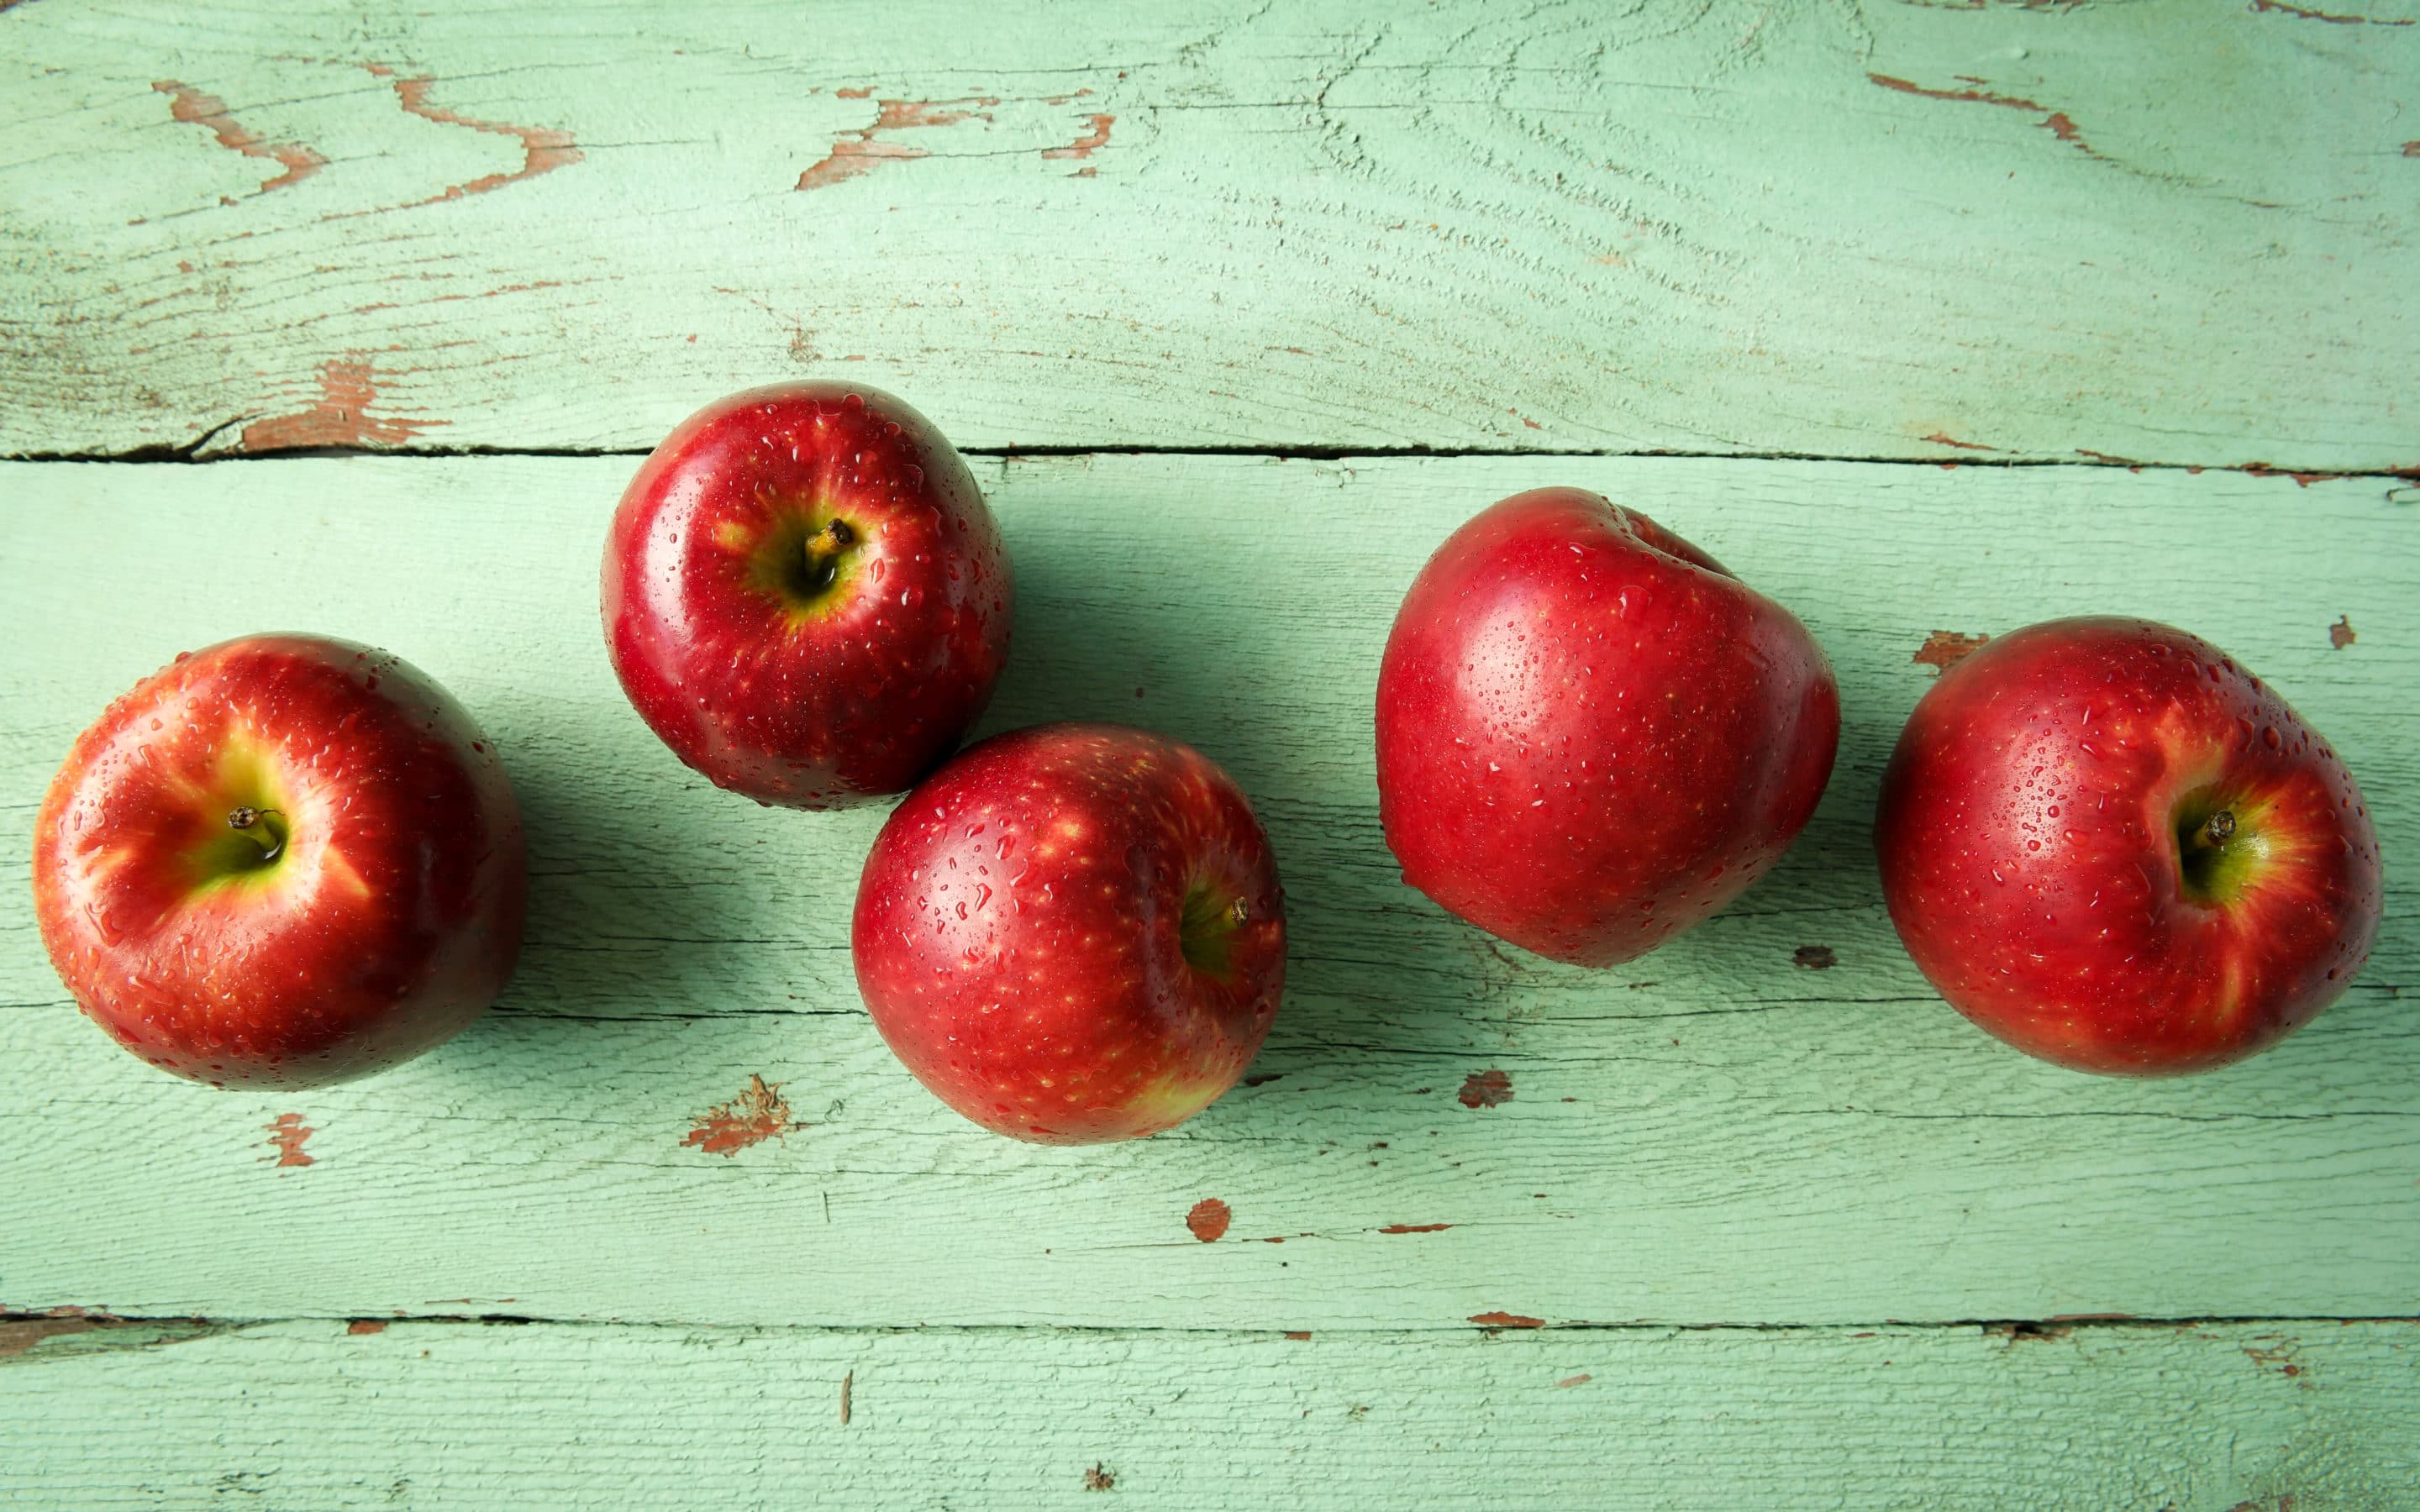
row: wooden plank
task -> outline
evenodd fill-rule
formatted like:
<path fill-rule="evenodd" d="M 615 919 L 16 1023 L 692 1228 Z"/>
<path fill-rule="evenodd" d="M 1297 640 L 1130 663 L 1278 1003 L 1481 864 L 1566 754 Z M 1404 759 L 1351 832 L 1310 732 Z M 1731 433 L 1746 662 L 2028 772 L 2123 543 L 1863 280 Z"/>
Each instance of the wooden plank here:
<path fill-rule="evenodd" d="M 175 1084 L 112 1048 L 65 1003 L 21 906 L 0 920 L 0 1059 L 42 1070 L 0 1103 L 0 1303 L 244 1318 L 507 1310 L 549 1317 L 727 1322 L 1450 1327 L 1497 1311 L 1554 1320 L 1822 1323 L 2119 1312 L 2154 1317 L 2406 1314 L 2420 1276 L 2420 1047 L 2404 995 L 2420 959 L 2411 873 L 2396 865 L 2379 953 L 2349 997 L 2280 1051 L 2207 1079 L 2136 1085 L 2056 1072 L 1989 1042 L 1933 998 L 1898 949 L 1880 906 L 1866 827 L 1883 756 L 1932 671 L 1914 659 L 1933 631 L 1991 632 L 2067 611 L 2139 611 L 2195 627 L 2272 680 L 2336 746 L 2366 785 L 2390 858 L 2420 854 L 2420 563 L 2399 479 L 2297 483 L 2235 473 L 1661 460 L 1399 459 L 1348 464 L 1126 455 L 980 463 L 1020 567 L 1018 639 L 991 727 L 1057 717 L 1125 717 L 1195 741 L 1230 766 L 1264 810 L 1289 886 L 1295 953 L 1287 1004 L 1251 1085 L 1171 1136 L 1109 1149 L 1038 1150 L 979 1134 L 925 1096 L 885 1054 L 855 999 L 844 942 L 857 868 L 879 816 L 769 813 L 705 788 L 656 744 L 617 695 L 595 624 L 595 554 L 628 458 L 377 458 L 0 468 L 0 567 L 13 623 L 0 653 L 0 845 L 21 901 L 34 799 L 80 724 L 171 652 L 259 626 L 322 628 L 393 647 L 453 687 L 499 740 L 526 807 L 535 875 L 530 948 L 501 1011 L 426 1060 L 358 1086 L 271 1100 Z M 1839 775 L 1798 850 L 1729 914 L 1629 969 L 1586 974 L 1495 948 L 1403 887 L 1376 833 L 1368 724 L 1378 649 L 1400 589 L 1450 525 L 1503 492 L 1552 480 L 1596 487 L 1648 509 L 1798 609 L 1838 664 L 1848 716 Z M 689 1142 L 695 1122 L 759 1075 L 782 1088 L 796 1131 L 723 1157 Z M 1198 1243 L 1184 1220 L 1203 1198 L 1232 1207 L 1228 1236 Z M 1468 1077 L 1506 1073 L 1511 1102 L 1466 1106 Z"/>
<path fill-rule="evenodd" d="M 14 7 L 0 26 L 10 161 L 0 168 L 0 452 L 70 455 L 149 446 L 644 448 L 711 395 L 797 372 L 849 374 L 907 392 L 963 444 L 1725 453 L 1934 457 L 2088 457 L 2350 471 L 2420 467 L 2408 389 L 2420 327 L 2420 28 L 2414 0 L 2271 3 L 1696 5 L 1552 8 L 1179 0 L 1063 19 L 1032 0 L 973 8 L 934 0 L 635 8 L 604 0 L 517 10 L 447 0 L 362 21 L 349 3 L 210 7 L 124 0 Z"/>
<path fill-rule="evenodd" d="M 222 1328 L 132 1326 L 52 1337 L 0 1365 L 0 1494 L 44 1505 L 185 1507 L 258 1500 L 278 1507 L 979 1507 L 1562 1506 L 1595 1509 L 1863 1508 L 2370 1512 L 2409 1505 L 2420 1483 L 2420 1332 L 2410 1321 L 2246 1325 L 1675 1332 L 1630 1330 L 1450 1335 L 830 1331 L 314 1321 Z"/>

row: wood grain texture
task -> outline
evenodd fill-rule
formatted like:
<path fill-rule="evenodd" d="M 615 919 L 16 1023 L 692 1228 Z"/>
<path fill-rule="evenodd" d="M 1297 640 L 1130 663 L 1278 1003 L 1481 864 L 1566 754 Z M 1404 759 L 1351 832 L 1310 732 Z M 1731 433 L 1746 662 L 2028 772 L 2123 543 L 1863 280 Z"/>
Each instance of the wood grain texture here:
<path fill-rule="evenodd" d="M 0 468 L 0 567 L 13 623 L 0 652 L 0 1061 L 22 1070 L 0 1111 L 0 1304 L 238 1318 L 480 1312 L 690 1322 L 1463 1329 L 1472 1318 L 1810 1324 L 2127 1313 L 2153 1318 L 2410 1315 L 2420 1296 L 2420 1044 L 2408 998 L 2420 951 L 2405 857 L 2420 853 L 2420 561 L 2402 480 L 1662 459 L 1293 461 L 1086 456 L 980 462 L 1021 575 L 1016 644 L 990 728 L 1061 717 L 1127 718 L 1200 744 L 1256 797 L 1288 882 L 1294 950 L 1287 1002 L 1250 1084 L 1171 1135 L 1118 1148 L 1039 1150 L 980 1134 L 927 1097 L 882 1049 L 853 994 L 845 934 L 858 866 L 880 816 L 769 813 L 705 787 L 652 740 L 613 685 L 595 618 L 597 549 L 628 458 L 365 458 Z M 1899 949 L 1878 900 L 1867 823 L 1884 754 L 1933 671 L 1915 658 L 1935 630 L 1980 633 L 2087 609 L 2179 621 L 2267 676 L 2338 748 L 2367 791 L 2389 860 L 2389 917 L 2375 957 L 2349 996 L 2277 1053 L 2195 1081 L 2133 1085 L 2055 1071 L 1988 1041 L 1933 997 Z M 36 796 L 83 722 L 176 650 L 269 626 L 335 632 L 393 648 L 450 686 L 500 742 L 527 813 L 534 877 L 529 949 L 500 1011 L 423 1061 L 356 1086 L 272 1100 L 177 1084 L 116 1051 L 67 1004 L 30 928 L 23 871 Z M 1659 517 L 1798 610 L 1837 661 L 1848 716 L 1838 776 L 1799 848 L 1725 916 L 1629 968 L 1587 974 L 1490 944 L 1401 885 L 1376 830 L 1368 722 L 1378 650 L 1401 588 L 1449 528 L 1502 493 L 1550 481 L 1600 488 Z M 1206 1198 L 1228 1205 L 1228 1227 L 1202 1243 L 1187 1218 Z"/>
<path fill-rule="evenodd" d="M 1843 1507 L 2030 1512 L 2395 1512 L 2420 1488 L 2420 1329 L 2408 1322 L 1985 1329 L 1509 1332 L 1501 1335 L 764 1330 L 369 1321 L 113 1328 L 52 1338 L 0 1365 L 0 1494 L 53 1505 L 351 1507 L 950 1508 L 1536 1507 L 1778 1512 Z"/>
<path fill-rule="evenodd" d="M 73 455 L 143 448 L 645 448 L 706 396 L 792 373 L 847 374 L 908 392 L 966 446 L 1403 448 L 2140 460 L 2344 471 L 2420 468 L 2409 356 L 2420 341 L 2419 25 L 2412 0 L 2345 0 L 2334 9 L 2195 1 L 1502 6 L 1186 1 L 1088 9 L 908 0 L 687 8 L 600 0 L 532 8 L 453 0 L 365 17 L 356 5 L 115 3 L 22 6 L 0 23 L 0 121 L 13 148 L 0 173 L 0 452 Z"/>

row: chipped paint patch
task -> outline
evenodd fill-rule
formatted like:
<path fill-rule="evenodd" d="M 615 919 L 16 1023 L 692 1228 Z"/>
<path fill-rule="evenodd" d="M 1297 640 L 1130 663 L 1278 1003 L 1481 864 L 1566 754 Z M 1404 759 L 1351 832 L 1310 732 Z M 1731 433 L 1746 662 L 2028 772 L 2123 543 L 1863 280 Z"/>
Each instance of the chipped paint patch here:
<path fill-rule="evenodd" d="M 390 1326 L 386 1320 L 371 1319 L 357 1319 L 349 1321 L 347 1330 L 348 1335 L 353 1336 L 374 1335 L 383 1332 Z"/>
<path fill-rule="evenodd" d="M 1495 1107 L 1512 1100 L 1514 1094 L 1509 1073 L 1498 1069 L 1469 1073 L 1456 1096 L 1463 1106 L 1474 1109 Z"/>
<path fill-rule="evenodd" d="M 424 431 L 446 422 L 371 418 L 366 412 L 379 399 L 378 378 L 367 353 L 354 352 L 323 363 L 318 372 L 321 398 L 306 410 L 254 421 L 243 428 L 238 449 L 250 454 L 306 448 L 395 445 L 408 442 Z"/>
<path fill-rule="evenodd" d="M 707 1153 L 728 1157 L 767 1139 L 783 1136 L 795 1127 L 788 1103 L 779 1096 L 780 1084 L 767 1084 L 760 1075 L 752 1075 L 748 1087 L 731 1102 L 714 1106 L 695 1119 L 694 1126 L 682 1141 L 684 1147 L 696 1147 Z"/>
<path fill-rule="evenodd" d="M 883 162 L 926 158 L 932 155 L 924 148 L 877 139 L 882 132 L 914 128 L 949 126 L 974 117 L 989 122 L 988 108 L 1000 104 L 998 97 L 972 97 L 950 101 L 880 100 L 875 123 L 836 139 L 828 156 L 801 173 L 794 189 L 802 192 L 827 187 L 870 173 Z"/>
<path fill-rule="evenodd" d="M 1228 1204 L 1218 1198 L 1204 1198 L 1194 1205 L 1187 1214 L 1186 1225 L 1195 1239 L 1205 1243 L 1216 1242 L 1227 1232 L 1232 1222 L 1232 1210 Z"/>
<path fill-rule="evenodd" d="M 1533 1329 L 1545 1327 L 1544 1319 L 1524 1315 L 1517 1315 L 1499 1310 L 1471 1316 L 1467 1320 L 1483 1328 L 1499 1329 Z"/>
<path fill-rule="evenodd" d="M 63 1306 L 30 1315 L 0 1311 L 0 1363 L 29 1353 L 49 1339 L 101 1331 L 124 1330 L 138 1331 L 133 1340 L 138 1348 L 181 1342 L 216 1333 L 228 1326 L 192 1317 L 164 1319 L 128 1318 L 76 1306 Z"/>
<path fill-rule="evenodd" d="M 1116 1478 L 1114 1473 L 1106 1470 L 1103 1463 L 1098 1462 L 1085 1472 L 1083 1485 L 1086 1491 L 1109 1491 L 1114 1488 Z"/>
<path fill-rule="evenodd" d="M 1109 114 L 1094 114 L 1089 117 L 1090 131 L 1065 146 L 1043 149 L 1041 157 L 1050 160 L 1084 159 L 1109 143 L 1115 117 Z"/>
<path fill-rule="evenodd" d="M 1958 440 L 1942 431 L 1936 431 L 1919 439 L 1927 442 L 1959 449 L 1988 452 L 1997 450 L 1988 445 Z"/>
<path fill-rule="evenodd" d="M 2316 482 L 2327 481 L 2342 475 L 2323 472 L 2296 472 L 2277 469 L 2264 462 L 2251 462 L 2234 470 L 2255 477 L 2288 477 L 2295 481 L 2298 486 L 2306 488 Z"/>
<path fill-rule="evenodd" d="M 409 208 L 486 193 L 582 162 L 584 156 L 568 131 L 476 119 L 428 103 L 427 96 L 438 80 L 433 76 L 391 79 L 391 85 L 404 112 L 429 121 L 519 139 L 524 152 L 523 165 L 517 171 L 489 175 L 450 187 L 428 198 L 401 208 Z M 366 65 L 374 74 L 387 77 L 393 70 Z"/>
<path fill-rule="evenodd" d="M 1792 964 L 1803 968 L 1818 970 L 1830 969 L 1837 964 L 1836 954 L 1831 948 L 1818 945 L 1797 947 L 1793 953 Z"/>
<path fill-rule="evenodd" d="M 1947 671 L 1990 640 L 1988 634 L 1967 635 L 1935 628 L 1911 657 L 1913 663 L 1935 668 L 1936 672 Z"/>
<path fill-rule="evenodd" d="M 1567 1388 L 1574 1387 L 1589 1382 L 1592 1378 L 1591 1374 L 1582 1373 L 1558 1381 L 1555 1384 L 1559 1388 Z"/>
<path fill-rule="evenodd" d="M 2101 157 L 2081 136 L 2079 129 L 2069 116 L 2022 97 L 1996 94 L 1972 87 L 1961 90 L 1940 90 L 1924 87 L 1908 80 L 1869 71 L 1868 78 L 1877 85 L 1921 98 L 1960 102 L 1976 102 L 2036 113 L 2043 118 L 2035 124 L 2051 131 L 2058 139 L 2095 158 Z"/>
<path fill-rule="evenodd" d="M 1451 1228 L 1454 1225 L 1441 1223 L 1437 1224 L 1413 1225 L 1397 1224 L 1384 1227 L 1376 1230 L 1382 1235 L 1394 1235 L 1436 1232 Z"/>
<path fill-rule="evenodd" d="M 845 1373 L 839 1394 L 839 1421 L 844 1427 L 850 1423 L 852 1414 L 853 1374 L 852 1370 Z"/>
<path fill-rule="evenodd" d="M 2378 19 L 2355 15 L 2332 13 L 2285 3 L 2281 0 L 2250 0 L 2248 13 L 2277 13 L 2296 18 L 2341 25 L 2373 25 L 2408 27 L 2416 23 L 2411 19 Z"/>
<path fill-rule="evenodd" d="M 2145 465 L 2133 459 L 2090 449 L 2078 448 L 2074 450 L 2077 455 L 2105 465 L 2122 466 L 2132 472 L 2139 473 Z"/>
<path fill-rule="evenodd" d="M 264 181 L 253 193 L 259 194 L 299 183 L 327 164 L 327 160 L 312 147 L 297 142 L 267 142 L 233 119 L 222 99 L 172 79 L 154 81 L 150 87 L 170 97 L 171 117 L 178 122 L 199 125 L 209 131 L 218 145 L 250 158 L 272 161 L 284 170 L 279 175 Z"/>
<path fill-rule="evenodd" d="M 1310 1331 L 1288 1331 L 1283 1335 L 1287 1340 L 1295 1341 L 1306 1341 L 1311 1338 L 1312 1335 Z"/>
<path fill-rule="evenodd" d="M 2338 621 L 2329 626 L 2329 638 L 2332 648 L 2341 650 L 2354 643 L 2357 640 L 2357 634 L 2350 625 L 2348 616 L 2340 615 Z"/>
<path fill-rule="evenodd" d="M 274 1165 L 280 1167 L 308 1166 L 315 1164 L 315 1158 L 303 1151 L 303 1144 L 318 1131 L 304 1124 L 300 1113 L 286 1113 L 278 1116 L 263 1128 L 271 1135 L 267 1142 L 279 1151 Z"/>

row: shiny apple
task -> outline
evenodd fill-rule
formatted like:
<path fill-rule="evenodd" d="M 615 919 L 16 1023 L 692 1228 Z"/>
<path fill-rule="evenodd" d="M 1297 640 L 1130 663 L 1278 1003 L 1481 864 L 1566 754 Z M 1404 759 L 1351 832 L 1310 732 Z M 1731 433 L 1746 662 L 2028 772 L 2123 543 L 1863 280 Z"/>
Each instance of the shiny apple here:
<path fill-rule="evenodd" d="M 394 1066 L 445 1041 L 485 1010 L 510 978 L 520 940 L 526 887 L 522 831 L 514 797 L 496 752 L 462 708 L 427 676 L 387 653 L 321 637 L 261 634 L 183 656 L 116 701 L 76 742 L 36 815 L 33 885 L 39 933 L 59 976 L 86 1014 L 136 1056 L 173 1073 L 223 1087 L 299 1088 L 335 1082 Z"/>
<path fill-rule="evenodd" d="M 1120 725 L 1056 724 L 1011 732 L 970 748 L 910 795 L 889 818 L 864 864 L 851 939 L 858 982 L 878 1031 L 914 1075 L 948 1105 L 985 1128 L 1028 1141 L 1071 1145 L 1147 1136 L 1190 1118 L 1231 1088 L 1258 1051 L 1280 1006 L 1286 960 L 1282 895 L 1265 835 L 1244 794 L 1218 765 L 1182 743 Z"/>
<path fill-rule="evenodd" d="M 719 401 L 683 422 L 649 456 L 626 490 L 610 528 L 602 567 L 602 616 L 611 661 L 636 711 L 680 759 L 717 785 L 772 805 L 830 810 L 904 792 L 954 749 L 985 708 L 1007 656 L 1015 600 L 1009 557 L 970 471 L 939 430 L 903 401 L 861 384 L 803 382 L 752 390 Z"/>
<path fill-rule="evenodd" d="M 1503 499 L 1458 529 L 1423 567 L 1404 600 L 1382 656 L 1376 706 L 1376 770 L 1383 831 L 1406 881 L 1452 913 L 1506 940 L 1558 961 L 1600 967 L 1634 958 L 1714 914 L 1776 863 L 1808 820 L 1831 773 L 1839 722 L 1837 685 L 1823 651 L 1796 618 L 1692 545 L 1638 513 L 1575 488 L 1544 488 Z"/>
<path fill-rule="evenodd" d="M 1986 1031 L 2028 1053 L 2076 1070 L 2144 1076 L 2205 1072 L 2263 1050 L 2309 1022 L 2344 991 L 2365 961 L 2381 918 L 2380 847 L 2359 788 L 2331 748 L 2273 691 L 2207 641 L 2165 625 L 2134 619 L 2081 618 L 2044 623 L 1992 640 L 1947 669 L 1915 708 L 1886 768 L 1874 832 L 1889 913 L 1916 965 L 1950 1004 Z"/>

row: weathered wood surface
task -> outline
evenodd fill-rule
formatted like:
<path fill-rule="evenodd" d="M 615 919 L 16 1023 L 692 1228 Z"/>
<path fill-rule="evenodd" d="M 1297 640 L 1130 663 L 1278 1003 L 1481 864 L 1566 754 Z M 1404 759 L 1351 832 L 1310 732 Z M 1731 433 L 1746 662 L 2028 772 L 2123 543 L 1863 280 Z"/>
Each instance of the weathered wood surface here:
<path fill-rule="evenodd" d="M 879 818 L 767 812 L 705 787 L 651 739 L 613 685 L 595 620 L 596 551 L 629 458 L 369 458 L 0 468 L 0 565 L 11 622 L 0 658 L 0 855 L 8 858 L 0 954 L 0 1304 L 236 1318 L 513 1312 L 549 1318 L 733 1323 L 1465 1328 L 1473 1317 L 1816 1324 L 2123 1313 L 2160 1318 L 2409 1315 L 2420 1309 L 2420 1044 L 2409 995 L 2420 952 L 2407 857 L 2420 853 L 2420 563 L 2404 480 L 1664 459 L 1295 461 L 1133 456 L 980 461 L 1021 572 L 1018 638 L 991 727 L 1057 717 L 1124 717 L 1196 742 L 1230 766 L 1263 809 L 1289 884 L 1295 948 L 1287 1004 L 1249 1085 L 1171 1135 L 1111 1149 L 1038 1150 L 980 1134 L 926 1096 L 882 1049 L 853 993 L 845 932 L 858 865 Z M 1880 908 L 1866 823 L 1883 756 L 1932 671 L 1914 659 L 1934 630 L 1982 633 L 2082 609 L 2141 611 L 2204 632 L 2274 683 L 2336 746 L 2366 788 L 2390 861 L 2389 921 L 2367 972 L 2337 1008 L 2274 1054 L 2200 1080 L 2136 1085 L 2054 1071 L 1986 1041 L 1924 988 Z M 526 809 L 535 873 L 530 947 L 500 1011 L 426 1060 L 354 1087 L 268 1099 L 177 1084 L 119 1053 L 69 1007 L 31 932 L 23 874 L 35 798 L 79 726 L 172 652 L 266 626 L 335 631 L 397 650 L 452 687 L 499 740 Z M 1401 588 L 1448 528 L 1501 493 L 1548 480 L 1598 487 L 1652 512 L 1799 610 L 1838 662 L 1848 717 L 1839 775 L 1793 856 L 1727 915 L 1628 969 L 1586 974 L 1493 947 L 1400 884 L 1376 831 L 1368 723 L 1377 652 Z M 724 1155 L 698 1121 L 763 1077 L 796 1126 Z M 1199 1242 L 1187 1214 L 1209 1198 L 1232 1213 L 1223 1238 Z"/>
<path fill-rule="evenodd" d="M 0 1495 L 30 1505 L 550 1508 L 1032 1507 L 1528 1507 L 1782 1512 L 1848 1506 L 1945 1512 L 2390 1512 L 2413 1505 L 2420 1468 L 2420 1328 L 2409 1322 L 1782 1331 L 1559 1331 L 1482 1335 L 846 1331 L 312 1321 L 226 1328 L 170 1322 L 56 1335 L 12 1357 L 0 1332 Z"/>
<path fill-rule="evenodd" d="M 69 455 L 163 447 L 644 448 L 706 396 L 789 373 L 843 371 L 909 392 L 964 445 L 1469 449 L 2141 460 L 2360 471 L 2420 467 L 2410 378 L 2420 325 L 2420 10 L 2412 0 L 1771 4 L 1280 6 L 1217 0 L 1086 8 L 938 2 L 494 7 L 35 2 L 1 18 L 0 453 Z"/>

